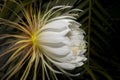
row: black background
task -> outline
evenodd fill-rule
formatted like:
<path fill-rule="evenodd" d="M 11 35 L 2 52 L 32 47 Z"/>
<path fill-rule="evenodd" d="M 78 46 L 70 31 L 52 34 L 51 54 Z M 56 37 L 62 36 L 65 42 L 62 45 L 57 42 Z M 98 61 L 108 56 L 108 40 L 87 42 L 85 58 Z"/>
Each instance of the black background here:
<path fill-rule="evenodd" d="M 111 41 L 110 39 L 111 43 L 111 47 L 113 48 L 113 54 L 111 54 L 109 55 L 113 57 L 114 56 L 118 58 L 116 60 L 115 61 L 119 63 L 120 63 L 120 59 L 119 58 L 120 58 L 119 53 L 120 55 L 120 0 L 99 0 L 99 1 L 101 4 L 106 10 L 110 15 L 111 17 L 110 22 L 114 23 L 113 24 L 113 26 L 111 27 L 113 27 L 115 31 L 111 34 Z M 106 67 L 107 68 L 111 69 L 109 71 L 111 72 L 108 72 L 112 75 L 110 76 L 113 76 L 113 80 L 120 80 L 120 77 L 116 77 L 116 76 L 120 76 L 120 64 L 117 66 L 109 64 L 107 64 Z M 107 50 L 110 51 L 107 53 L 111 52 L 111 50 Z M 112 66 L 109 66 L 110 65 Z"/>

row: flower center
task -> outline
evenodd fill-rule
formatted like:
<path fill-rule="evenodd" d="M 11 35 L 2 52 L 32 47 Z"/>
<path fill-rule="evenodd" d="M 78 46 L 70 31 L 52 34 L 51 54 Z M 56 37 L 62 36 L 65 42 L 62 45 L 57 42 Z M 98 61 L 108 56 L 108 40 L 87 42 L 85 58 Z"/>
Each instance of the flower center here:
<path fill-rule="evenodd" d="M 39 42 L 38 44 L 38 37 L 36 33 L 34 33 L 31 37 L 32 43 L 34 46 L 38 46 Z"/>

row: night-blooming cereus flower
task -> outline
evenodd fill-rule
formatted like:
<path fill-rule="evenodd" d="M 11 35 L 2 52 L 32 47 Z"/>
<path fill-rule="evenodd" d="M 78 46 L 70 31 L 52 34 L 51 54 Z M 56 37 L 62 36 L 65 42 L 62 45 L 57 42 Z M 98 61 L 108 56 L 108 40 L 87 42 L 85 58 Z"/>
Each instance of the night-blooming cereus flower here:
<path fill-rule="evenodd" d="M 37 70 L 39 65 L 41 68 L 42 80 L 45 80 L 45 76 L 46 74 L 48 80 L 49 78 L 48 72 L 47 68 L 48 69 L 52 72 L 50 73 L 53 77 L 54 78 L 51 80 L 55 79 L 57 80 L 55 73 L 67 74 L 65 75 L 72 76 L 80 74 L 72 74 L 66 71 L 68 70 L 72 70 L 83 65 L 87 58 L 84 55 L 84 54 L 86 50 L 86 42 L 84 39 L 84 34 L 85 32 L 80 28 L 81 24 L 75 21 L 75 15 L 74 11 L 82 11 L 78 9 L 71 9 L 71 6 L 65 6 L 61 5 L 63 6 L 56 6 L 47 11 L 44 12 L 44 16 L 39 10 L 37 14 L 33 12 L 32 6 L 29 6 L 26 11 L 26 9 L 23 9 L 24 18 L 23 19 L 19 16 L 17 14 L 19 21 L 20 22 L 14 22 L 1 18 L 0 19 L 0 24 L 4 24 L 12 27 L 18 29 L 18 34 L 5 34 L 0 36 L 0 40 L 8 38 L 12 38 L 13 39 L 9 41 L 2 45 L 11 45 L 4 52 L 0 53 L 0 58 L 5 56 L 3 55 L 10 55 L 10 56 L 1 69 L 3 69 L 9 65 L 10 66 L 11 66 L 6 73 L 2 78 L 2 79 L 6 79 L 8 80 L 14 75 L 21 70 L 24 65 L 25 69 L 26 70 L 24 70 L 20 79 L 22 80 L 26 80 L 28 76 L 29 75 L 33 73 L 33 80 L 36 80 L 36 76 L 39 74 Z M 65 9 L 69 9 L 69 11 L 64 12 L 58 15 L 54 15 Z M 32 68 L 33 72 L 30 72 Z"/>

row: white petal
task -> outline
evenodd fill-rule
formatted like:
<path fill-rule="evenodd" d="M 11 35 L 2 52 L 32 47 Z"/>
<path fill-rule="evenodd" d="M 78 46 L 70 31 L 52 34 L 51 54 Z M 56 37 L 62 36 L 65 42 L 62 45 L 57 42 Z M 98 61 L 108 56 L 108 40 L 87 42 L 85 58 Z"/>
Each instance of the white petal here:
<path fill-rule="evenodd" d="M 63 62 L 63 63 L 52 61 L 55 65 L 64 69 L 68 70 L 72 70 L 76 68 L 76 65 L 75 64 L 67 63 Z"/>
<path fill-rule="evenodd" d="M 83 61 L 86 61 L 87 60 L 86 56 Z"/>
<path fill-rule="evenodd" d="M 58 58 L 66 56 L 70 51 L 71 50 L 67 47 L 69 46 L 63 46 L 58 48 L 54 48 L 43 45 L 42 48 L 47 52 L 45 54 L 51 57 L 60 57 Z"/>
<path fill-rule="evenodd" d="M 81 62 L 86 58 L 83 56 L 76 56 L 75 59 L 71 60 L 70 63 L 77 63 Z"/>
<path fill-rule="evenodd" d="M 72 70 L 76 68 L 77 67 L 79 67 L 83 65 L 85 63 L 79 61 L 81 60 L 79 59 L 78 58 L 73 61 L 75 62 L 71 61 L 74 63 L 68 62 L 60 61 L 62 62 L 55 61 L 49 58 L 48 58 L 53 64 L 60 68 L 68 70 Z"/>
<path fill-rule="evenodd" d="M 77 19 L 75 17 L 71 16 L 58 16 L 60 17 L 56 17 L 49 20 L 48 22 L 51 21 L 56 20 L 63 19 L 67 18 L 66 19 L 68 18 L 69 19 Z"/>
<path fill-rule="evenodd" d="M 83 65 L 85 63 L 82 62 L 80 62 L 76 64 L 76 67 L 79 67 Z"/>
<path fill-rule="evenodd" d="M 78 28 L 82 25 L 74 20 L 72 22 L 71 20 L 71 25 L 69 26 L 71 29 L 72 30 L 79 30 L 81 28 Z"/>
<path fill-rule="evenodd" d="M 72 51 L 70 52 L 66 55 L 62 57 L 57 56 L 48 54 L 50 58 L 56 60 L 54 61 L 62 62 L 66 62 L 70 61 L 73 57 L 74 56 L 72 52 L 71 54 Z"/>
<path fill-rule="evenodd" d="M 70 36 L 71 40 L 83 40 L 84 39 L 84 35 L 77 35 L 73 36 Z"/>
<path fill-rule="evenodd" d="M 65 56 L 60 58 L 55 59 L 57 60 L 56 61 L 64 62 L 68 62 L 72 60 L 70 59 L 73 59 L 74 56 L 72 51 L 70 52 L 68 52 L 70 53 Z"/>
<path fill-rule="evenodd" d="M 85 48 L 86 44 L 84 40 L 74 39 L 72 39 L 71 42 L 71 46 L 73 46 L 74 48 L 74 46 L 78 47 L 82 47 Z"/>
<path fill-rule="evenodd" d="M 77 51 L 78 55 L 79 56 L 83 55 L 86 51 L 86 49 L 81 49 L 83 50 L 79 50 Z"/>
<path fill-rule="evenodd" d="M 73 30 L 72 32 L 71 30 L 71 34 L 72 36 L 83 35 L 84 33 L 77 30 Z"/>
<path fill-rule="evenodd" d="M 66 29 L 66 30 L 59 32 L 53 32 L 49 31 L 45 32 L 45 31 L 41 33 L 40 32 L 39 38 L 39 42 L 42 43 L 63 43 L 69 45 L 70 45 L 70 41 L 68 37 L 64 36 L 69 32 L 69 29 Z"/>
<path fill-rule="evenodd" d="M 50 43 L 63 43 L 67 45 L 70 45 L 70 41 L 67 37 L 57 36 L 46 36 L 48 37 L 44 36 L 41 36 L 39 40 L 39 41 L 41 44 Z"/>
<path fill-rule="evenodd" d="M 56 20 L 48 23 L 44 26 L 43 26 L 41 30 L 49 29 L 53 29 L 62 30 L 67 29 L 69 24 L 71 24 L 68 22 L 70 21 L 66 19 L 62 19 L 60 20 Z"/>
<path fill-rule="evenodd" d="M 39 34 L 39 38 L 43 37 L 42 36 L 46 37 L 51 36 L 56 36 L 54 38 L 57 36 L 64 36 L 71 30 L 67 29 L 66 30 L 59 32 L 48 31 L 44 31 Z"/>

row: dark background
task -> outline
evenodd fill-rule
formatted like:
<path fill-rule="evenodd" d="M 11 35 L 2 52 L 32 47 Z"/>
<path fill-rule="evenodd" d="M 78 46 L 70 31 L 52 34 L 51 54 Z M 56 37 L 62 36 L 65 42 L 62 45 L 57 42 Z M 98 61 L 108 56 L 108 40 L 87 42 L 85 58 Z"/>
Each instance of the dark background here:
<path fill-rule="evenodd" d="M 110 15 L 111 17 L 111 19 L 110 19 L 113 24 L 113 27 L 115 31 L 114 32 L 111 36 L 112 37 L 111 44 L 111 45 L 115 52 L 116 56 L 120 57 L 119 56 L 120 50 L 120 0 L 100 0 L 100 2 Z"/>
<path fill-rule="evenodd" d="M 120 55 L 120 0 L 99 0 L 99 1 L 101 4 L 110 15 L 111 17 L 110 22 L 114 24 L 113 25 L 112 27 L 114 28 L 114 31 L 111 35 L 111 41 L 110 39 L 111 43 L 111 47 L 113 48 L 113 54 L 111 54 L 109 55 L 116 58 L 114 58 L 117 63 L 119 63 L 120 63 L 119 61 L 120 61 L 119 57 L 120 59 L 119 53 Z M 108 63 L 108 67 L 106 64 L 106 68 L 109 68 L 109 72 L 112 77 L 113 75 L 113 80 L 120 80 L 120 76 L 119 78 L 120 74 L 120 64 L 118 65 L 117 66 L 112 64 L 113 65 L 109 64 Z M 112 50 L 108 50 L 108 53 L 112 52 L 110 51 Z M 113 59 L 112 57 L 111 59 Z M 112 66 L 109 66 L 110 65 Z"/>
<path fill-rule="evenodd" d="M 107 11 L 110 15 L 111 17 L 111 19 L 110 19 L 113 24 L 113 27 L 115 31 L 113 34 L 112 36 L 111 34 L 112 40 L 111 39 L 112 43 L 111 41 L 112 45 L 111 45 L 118 54 L 119 56 L 119 52 L 120 48 L 119 50 L 120 46 L 120 0 L 99 0 L 102 5 Z"/>

